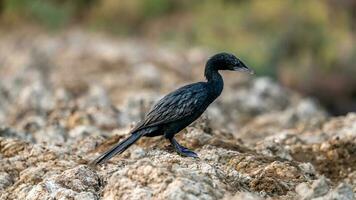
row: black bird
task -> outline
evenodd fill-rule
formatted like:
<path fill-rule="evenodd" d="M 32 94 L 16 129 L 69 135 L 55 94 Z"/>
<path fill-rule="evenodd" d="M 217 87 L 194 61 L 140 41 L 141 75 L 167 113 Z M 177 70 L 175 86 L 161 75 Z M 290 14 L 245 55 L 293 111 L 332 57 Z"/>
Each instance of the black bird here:
<path fill-rule="evenodd" d="M 248 72 L 253 74 L 253 71 L 246 66 L 243 62 L 233 55 L 229 53 L 219 53 L 210 58 L 207 62 L 205 68 L 205 76 L 208 82 L 200 82 L 187 85 L 176 90 L 167 95 L 155 104 L 145 117 L 130 133 L 132 135 L 113 147 L 94 160 L 91 164 L 100 164 L 105 162 L 117 154 L 121 154 L 123 152 L 130 146 L 143 136 L 150 137 L 164 135 L 165 138 L 169 140 L 177 153 L 183 156 L 194 157 L 198 157 L 196 153 L 184 147 L 177 142 L 174 137 L 176 134 L 200 117 L 207 108 L 221 93 L 224 85 L 222 76 L 217 72 L 220 70 L 226 70 Z"/>

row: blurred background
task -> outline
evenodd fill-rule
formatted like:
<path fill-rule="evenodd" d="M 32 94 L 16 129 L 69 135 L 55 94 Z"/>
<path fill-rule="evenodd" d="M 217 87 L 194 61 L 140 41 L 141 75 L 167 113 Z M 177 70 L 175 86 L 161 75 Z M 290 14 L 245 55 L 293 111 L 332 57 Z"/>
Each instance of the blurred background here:
<path fill-rule="evenodd" d="M 39 35 L 45 35 L 50 38 L 55 38 L 59 35 L 74 34 L 76 39 L 67 41 L 74 46 L 84 44 L 76 41 L 97 34 L 105 34 L 104 38 L 109 38 L 113 41 L 130 41 L 134 47 L 142 43 L 149 44 L 142 51 L 159 51 L 148 46 L 154 45 L 172 49 L 182 54 L 186 51 L 198 48 L 208 52 L 194 65 L 204 65 L 205 56 L 214 52 L 223 51 L 233 52 L 255 70 L 258 76 L 268 76 L 279 81 L 283 85 L 299 92 L 303 95 L 315 97 L 332 115 L 339 115 L 356 110 L 356 1 L 352 0 L 299 1 L 287 0 L 254 0 L 250 1 L 230 0 L 208 0 L 200 1 L 178 0 L 16 0 L 0 0 L 0 33 L 3 52 L 1 56 L 0 67 L 4 69 L 11 68 L 13 62 L 21 62 L 21 58 L 16 58 L 16 51 L 6 54 L 12 44 L 14 49 L 24 49 L 40 45 Z M 123 62 L 103 63 L 98 65 L 109 73 Z M 36 51 L 30 55 L 42 58 L 46 55 L 50 58 L 51 42 L 46 44 L 45 53 Z M 77 68 L 90 67 L 90 61 L 83 61 L 87 58 L 82 56 L 82 64 L 76 64 Z M 105 52 L 110 55 L 110 50 L 100 50 L 101 45 L 92 45 L 100 52 Z M 180 55 L 168 62 L 179 62 Z M 188 77 L 185 81 L 199 79 L 195 77 Z M 91 74 L 98 72 L 92 69 Z M 182 61 L 178 66 L 185 65 Z M 14 40 L 13 44 L 7 40 Z M 124 46 L 120 42 L 117 46 Z"/>
<path fill-rule="evenodd" d="M 0 199 L 223 199 L 265 199 L 330 199 L 337 198 L 352 199 L 356 189 L 356 0 L 104 0 L 0 0 Z M 198 153 L 201 159 L 180 158 L 162 137 L 143 138 L 121 155 L 114 158 L 106 165 L 95 170 L 83 165 L 127 136 L 135 124 L 144 118 L 151 106 L 164 95 L 183 85 L 204 80 L 203 72 L 207 58 L 221 51 L 232 52 L 257 73 L 253 75 L 223 71 L 224 91 L 199 119 L 175 137 L 181 144 Z"/>

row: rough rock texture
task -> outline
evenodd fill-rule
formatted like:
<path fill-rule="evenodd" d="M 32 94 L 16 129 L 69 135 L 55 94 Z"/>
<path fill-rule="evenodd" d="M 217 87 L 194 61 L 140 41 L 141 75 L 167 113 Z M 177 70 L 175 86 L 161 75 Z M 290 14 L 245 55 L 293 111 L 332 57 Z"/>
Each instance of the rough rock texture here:
<path fill-rule="evenodd" d="M 314 199 L 320 199 L 331 200 L 336 199 L 351 200 L 355 198 L 354 194 L 350 185 L 344 183 L 340 183 L 337 187 L 331 190 L 330 185 L 326 179 L 323 176 L 318 179 L 314 181 L 311 185 L 304 183 L 299 184 L 296 188 L 296 190 L 300 197 L 305 200 Z"/>
<path fill-rule="evenodd" d="M 226 86 L 222 95 L 197 122 L 180 133 L 176 139 L 198 153 L 199 159 L 181 157 L 175 153 L 169 143 L 161 138 L 143 138 L 121 155 L 96 168 L 87 165 L 90 161 L 113 144 L 123 139 L 135 123 L 139 121 L 154 102 L 167 92 L 185 83 L 202 79 L 203 62 L 209 54 L 202 50 L 194 49 L 184 52 L 177 52 L 140 43 L 117 41 L 98 36 L 87 35 L 80 32 L 71 32 L 53 38 L 45 35 L 22 35 L 12 34 L 0 38 L 0 66 L 0 199 L 227 199 L 354 199 L 356 190 L 356 112 L 332 119 L 312 98 L 303 98 L 268 78 L 247 78 L 238 74 L 225 73 Z"/>

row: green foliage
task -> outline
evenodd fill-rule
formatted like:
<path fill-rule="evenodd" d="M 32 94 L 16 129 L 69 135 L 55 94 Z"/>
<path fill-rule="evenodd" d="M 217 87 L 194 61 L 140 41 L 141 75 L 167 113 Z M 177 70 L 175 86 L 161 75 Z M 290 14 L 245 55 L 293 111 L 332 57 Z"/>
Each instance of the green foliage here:
<path fill-rule="evenodd" d="M 173 7 L 170 1 L 164 0 L 142 0 L 142 9 L 143 16 L 148 17 L 158 17 L 167 14 Z"/>
<path fill-rule="evenodd" d="M 70 18 L 73 11 L 71 7 L 69 5 L 65 4 L 59 7 L 55 4 L 51 2 L 42 1 L 42 2 L 37 0 L 32 3 L 28 8 L 33 17 L 41 23 L 51 28 L 57 28 L 62 26 L 67 23 L 69 18 Z"/>
<path fill-rule="evenodd" d="M 62 27 L 67 24 L 76 16 L 76 12 L 80 12 L 80 10 L 86 8 L 87 4 L 92 3 L 93 0 L 87 0 L 89 1 L 81 0 L 74 1 L 66 0 L 61 1 L 51 0 L 3 0 L 3 5 L 2 6 L 4 9 L 2 17 L 6 23 L 14 24 L 24 22 L 32 22 L 37 23 L 46 27 L 50 29 L 57 29 Z"/>
<path fill-rule="evenodd" d="M 325 71 L 352 71 L 356 51 L 354 17 L 352 4 L 347 4 L 349 0 L 336 4 L 331 1 L 253 0 L 249 1 L 227 0 L 203 0 L 199 1 L 179 0 L 2 0 L 2 21 L 12 24 L 24 22 L 37 23 L 51 29 L 57 29 L 73 23 L 84 24 L 92 28 L 104 30 L 121 35 L 145 37 L 166 41 L 174 41 L 178 44 L 188 46 L 193 45 L 201 45 L 216 51 L 224 50 L 233 52 L 242 57 L 261 74 L 276 76 L 276 72 L 280 66 L 299 68 L 318 68 Z"/>

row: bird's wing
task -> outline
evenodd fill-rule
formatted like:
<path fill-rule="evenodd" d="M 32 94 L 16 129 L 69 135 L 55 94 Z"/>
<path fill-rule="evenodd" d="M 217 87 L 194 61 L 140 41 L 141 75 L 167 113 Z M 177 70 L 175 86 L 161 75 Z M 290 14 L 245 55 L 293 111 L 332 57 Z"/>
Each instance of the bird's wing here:
<path fill-rule="evenodd" d="M 148 113 L 145 118 L 134 130 L 138 130 L 147 127 L 164 124 L 174 121 L 179 120 L 183 118 L 193 114 L 200 110 L 205 103 L 208 97 L 208 94 L 205 83 L 197 83 L 188 85 L 178 89 L 175 91 L 167 95 L 157 102 L 153 107 Z"/>

